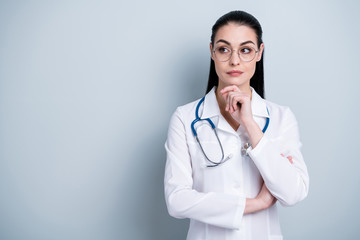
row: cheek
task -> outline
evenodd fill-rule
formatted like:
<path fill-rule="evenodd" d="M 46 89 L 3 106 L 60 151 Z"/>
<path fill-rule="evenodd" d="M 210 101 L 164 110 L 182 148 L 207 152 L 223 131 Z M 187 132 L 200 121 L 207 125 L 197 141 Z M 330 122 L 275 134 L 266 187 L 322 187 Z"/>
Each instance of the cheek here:
<path fill-rule="evenodd" d="M 215 63 L 215 70 L 218 76 L 221 75 L 224 70 L 224 67 L 222 63 L 216 62 Z"/>
<path fill-rule="evenodd" d="M 256 68 L 256 61 L 254 61 L 252 62 L 247 64 L 246 69 L 246 71 L 249 75 L 250 76 L 252 77 L 254 75 Z"/>

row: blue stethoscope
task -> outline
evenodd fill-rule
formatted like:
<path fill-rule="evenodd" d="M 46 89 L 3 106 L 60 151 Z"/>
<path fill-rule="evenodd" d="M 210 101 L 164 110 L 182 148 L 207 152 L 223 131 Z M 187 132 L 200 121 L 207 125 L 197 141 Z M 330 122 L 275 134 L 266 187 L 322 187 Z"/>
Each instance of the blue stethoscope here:
<path fill-rule="evenodd" d="M 191 126 L 192 131 L 203 153 L 205 157 L 210 163 L 207 167 L 215 167 L 223 163 L 232 157 L 232 155 L 227 156 L 229 157 L 224 158 L 224 152 L 223 147 L 217 133 L 216 127 L 215 125 L 210 118 L 201 119 L 198 113 L 200 106 L 204 101 L 205 99 L 205 95 L 199 102 L 197 105 L 195 112 L 195 119 L 192 121 Z M 218 143 L 219 143 L 222 154 L 221 160 L 218 162 L 210 160 L 208 156 L 206 154 L 199 140 L 198 135 L 195 128 L 195 124 L 200 121 L 206 121 L 209 123 L 213 130 L 217 139 Z M 242 154 L 243 155 L 247 155 L 246 150 L 252 145 L 249 143 L 245 143 L 241 150 Z M 265 133 L 268 127 L 270 120 L 267 116 L 265 125 L 262 131 L 264 133 Z M 268 108 L 267 110 L 268 114 L 269 114 Z"/>

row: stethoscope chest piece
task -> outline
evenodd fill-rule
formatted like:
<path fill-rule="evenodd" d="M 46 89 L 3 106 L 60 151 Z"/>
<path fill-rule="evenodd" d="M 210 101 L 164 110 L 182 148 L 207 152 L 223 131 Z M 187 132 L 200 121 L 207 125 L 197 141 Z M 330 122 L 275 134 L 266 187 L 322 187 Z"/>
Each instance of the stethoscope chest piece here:
<path fill-rule="evenodd" d="M 244 156 L 248 156 L 247 149 L 251 147 L 251 143 L 248 143 L 248 142 L 244 144 L 241 149 L 241 155 Z"/>

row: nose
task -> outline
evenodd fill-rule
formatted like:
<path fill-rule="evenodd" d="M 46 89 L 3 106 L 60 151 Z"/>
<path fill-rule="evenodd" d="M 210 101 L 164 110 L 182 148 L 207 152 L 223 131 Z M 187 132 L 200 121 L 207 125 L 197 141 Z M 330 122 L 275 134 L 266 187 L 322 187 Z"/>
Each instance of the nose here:
<path fill-rule="evenodd" d="M 240 59 L 239 54 L 238 56 L 237 51 L 233 50 L 230 60 L 230 64 L 233 65 L 239 65 L 241 60 Z"/>

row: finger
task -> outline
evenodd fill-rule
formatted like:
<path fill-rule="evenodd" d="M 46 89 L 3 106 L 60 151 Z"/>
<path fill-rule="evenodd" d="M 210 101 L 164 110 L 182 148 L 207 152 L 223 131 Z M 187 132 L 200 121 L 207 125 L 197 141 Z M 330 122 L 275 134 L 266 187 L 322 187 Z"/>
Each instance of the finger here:
<path fill-rule="evenodd" d="M 292 165 L 293 163 L 293 158 L 294 157 L 290 156 L 285 157 L 287 158 Z M 281 153 L 280 155 L 283 157 L 284 157 L 286 156 L 285 155 Z"/>
<path fill-rule="evenodd" d="M 223 88 L 220 92 L 222 94 L 223 94 L 234 91 L 236 92 L 240 92 L 239 88 L 235 85 L 230 85 L 232 86 L 227 86 Z"/>
<path fill-rule="evenodd" d="M 224 100 L 226 100 L 228 96 L 228 92 L 222 93 L 221 91 L 220 93 Z"/>
<path fill-rule="evenodd" d="M 246 96 L 242 95 L 244 94 L 232 92 L 230 93 L 229 94 L 229 101 L 231 106 L 234 111 L 240 110 L 242 102 L 243 103 L 244 103 Z"/>
<path fill-rule="evenodd" d="M 237 102 L 238 102 L 237 98 L 238 99 L 237 93 L 232 92 L 230 95 L 231 97 L 229 98 L 231 98 L 230 102 L 233 112 L 237 111 L 238 109 Z"/>
<path fill-rule="evenodd" d="M 229 105 L 229 96 L 230 95 L 226 94 L 226 98 L 224 95 L 224 99 L 226 103 L 226 105 L 225 110 L 228 111 L 230 110 Z"/>
<path fill-rule="evenodd" d="M 232 105 L 235 111 L 239 109 L 238 104 L 238 103 L 242 103 L 240 102 L 241 98 L 238 96 L 234 96 L 236 97 L 233 97 L 232 101 Z"/>
<path fill-rule="evenodd" d="M 228 110 L 231 114 L 233 112 L 232 103 L 232 95 L 234 95 L 230 92 L 227 97 L 227 104 Z"/>
<path fill-rule="evenodd" d="M 228 99 L 231 110 L 234 111 L 233 104 L 234 92 L 230 92 L 228 95 Z"/>

